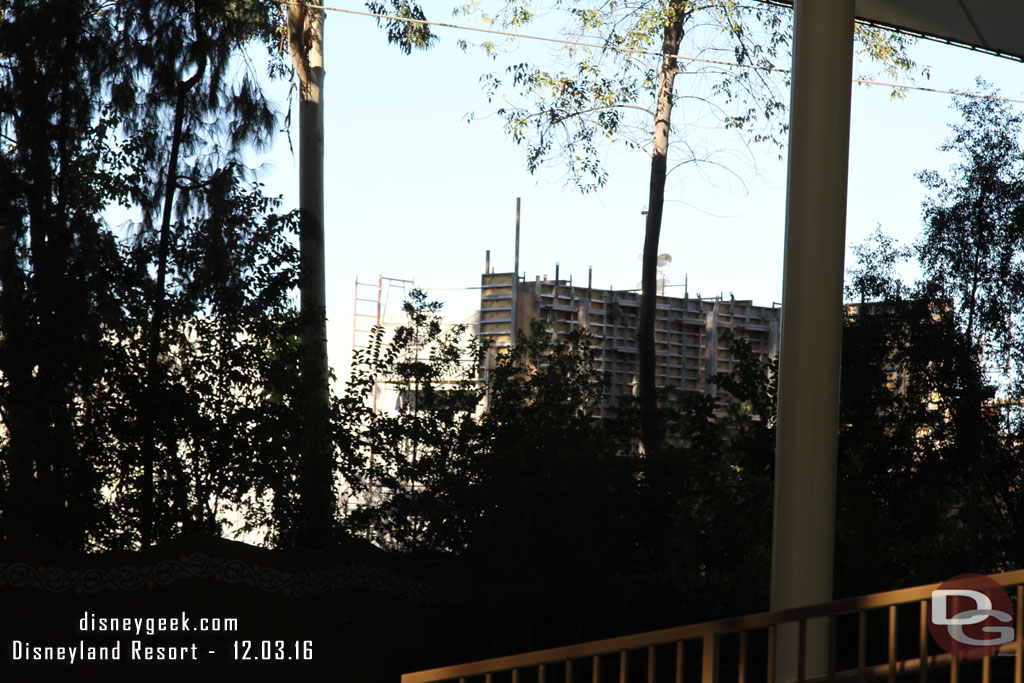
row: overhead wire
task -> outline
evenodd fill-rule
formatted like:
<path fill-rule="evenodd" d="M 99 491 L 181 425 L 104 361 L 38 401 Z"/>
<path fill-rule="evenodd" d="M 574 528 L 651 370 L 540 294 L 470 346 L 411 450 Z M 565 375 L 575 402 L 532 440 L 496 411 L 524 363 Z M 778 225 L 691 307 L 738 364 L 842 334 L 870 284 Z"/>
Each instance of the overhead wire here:
<path fill-rule="evenodd" d="M 338 12 L 342 13 L 410 23 L 421 25 L 484 33 L 502 36 L 556 43 L 566 45 L 658 57 L 671 56 L 657 51 L 596 43 L 592 43 L 528 34 L 428 20 L 417 19 L 357 10 L 290 1 L 283 4 Z M 674 55 L 676 59 L 723 66 L 742 66 L 750 69 L 788 73 L 789 69 L 754 64 L 742 65 L 726 61 L 679 55 Z"/>
<path fill-rule="evenodd" d="M 788 74 L 793 70 L 787 68 L 754 64 L 748 64 L 683 55 L 670 55 L 656 51 L 597 43 L 593 43 L 465 25 L 385 14 L 353 9 L 291 1 L 287 1 L 280 4 L 335 12 L 428 26 L 483 33 L 508 37 L 554 43 L 571 46 L 657 57 L 673 57 L 679 60 L 698 63 Z M 896 90 L 911 90 L 962 97 L 1000 101 L 1011 103 L 1024 104 L 1024 99 L 1003 96 L 937 88 L 913 84 L 878 81 L 873 79 L 853 78 L 851 82 L 866 85 L 874 85 L 892 88 Z"/>

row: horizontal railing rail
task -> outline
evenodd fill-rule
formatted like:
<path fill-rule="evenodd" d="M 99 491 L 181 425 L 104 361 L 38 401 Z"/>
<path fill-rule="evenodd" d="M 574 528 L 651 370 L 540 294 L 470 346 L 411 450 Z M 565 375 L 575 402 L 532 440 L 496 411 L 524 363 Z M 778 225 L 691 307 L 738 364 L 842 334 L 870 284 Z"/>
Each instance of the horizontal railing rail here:
<path fill-rule="evenodd" d="M 585 675 L 593 683 L 611 679 L 602 676 L 602 668 L 618 669 L 618 683 L 627 683 L 631 673 L 640 672 L 633 680 L 652 682 L 667 680 L 683 683 L 689 670 L 696 670 L 685 651 L 699 649 L 699 680 L 703 683 L 718 683 L 722 680 L 721 649 L 727 637 L 734 660 L 730 661 L 729 680 L 746 683 L 753 680 L 749 674 L 751 635 L 763 633 L 763 660 L 758 662 L 761 680 L 774 683 L 778 628 L 789 623 L 796 627 L 798 648 L 796 681 L 806 682 L 887 680 L 892 683 L 915 673 L 920 682 L 928 681 L 928 672 L 949 669 L 949 683 L 959 683 L 961 662 L 947 653 L 930 653 L 927 613 L 931 593 L 941 584 L 929 584 L 792 609 L 760 613 L 659 630 L 403 674 L 401 683 L 442 683 L 448 681 L 498 683 L 498 677 L 516 683 L 535 680 L 539 683 L 583 681 Z M 1015 640 L 1000 647 L 999 654 L 1012 655 L 1013 682 L 1022 683 L 1024 603 L 1024 570 L 995 574 L 989 577 L 1005 588 L 1015 588 Z M 811 677 L 806 672 L 808 621 L 828 620 L 828 673 Z M 899 656 L 899 609 L 918 603 L 916 638 L 913 656 Z M 855 658 L 853 665 L 840 669 L 838 646 L 839 619 L 856 617 L 856 652 L 845 652 L 846 659 Z M 886 640 L 868 641 L 868 615 L 884 610 Z M 993 655 L 981 660 L 981 683 L 991 682 Z M 868 650 L 885 650 L 884 662 L 869 663 Z M 658 666 L 666 650 L 674 661 Z M 1010 680 L 1004 673 L 998 680 Z"/>

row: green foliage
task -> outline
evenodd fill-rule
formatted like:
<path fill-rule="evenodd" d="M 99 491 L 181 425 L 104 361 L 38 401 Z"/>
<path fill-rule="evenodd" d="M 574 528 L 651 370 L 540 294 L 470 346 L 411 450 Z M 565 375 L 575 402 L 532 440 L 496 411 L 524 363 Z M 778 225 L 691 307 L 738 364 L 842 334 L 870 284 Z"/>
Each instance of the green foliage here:
<path fill-rule="evenodd" d="M 914 298 L 863 304 L 846 324 L 843 344 L 837 524 L 837 595 L 844 596 L 922 583 L 963 570 L 965 544 L 964 519 L 953 512 L 963 501 L 964 476 L 956 431 L 950 410 L 962 390 L 963 378 L 970 375 L 970 357 L 949 311 L 932 299 Z"/>
<path fill-rule="evenodd" d="M 293 241 L 297 232 L 297 215 L 277 215 L 278 201 L 265 198 L 259 186 L 242 186 L 228 169 L 208 187 L 210 215 L 180 226 L 169 272 L 168 328 L 161 340 L 161 383 L 157 389 L 158 403 L 153 415 L 157 428 L 156 478 L 166 488 L 158 493 L 158 539 L 194 529 L 220 534 L 225 505 L 239 513 L 240 505 L 231 502 L 261 492 L 252 470 L 262 470 L 266 461 L 279 464 L 294 452 L 289 443 L 296 430 L 294 413 L 282 415 L 280 404 L 267 403 L 268 392 L 280 387 L 280 372 L 295 371 L 295 356 L 284 353 L 295 330 L 291 299 L 298 280 L 298 257 Z M 135 247 L 152 253 L 156 245 L 144 242 Z M 293 390 L 285 394 L 293 401 Z"/>
<path fill-rule="evenodd" d="M 670 169 L 693 165 L 703 167 L 705 173 L 737 174 L 736 154 L 748 153 L 747 143 L 766 143 L 781 150 L 789 132 L 786 111 L 791 26 L 790 11 L 770 4 L 716 0 L 710 3 L 630 1 L 581 3 L 554 2 L 542 12 L 526 1 L 505 0 L 495 12 L 483 13 L 477 3 L 460 8 L 462 15 L 479 14 L 487 22 L 513 31 L 563 12 L 561 38 L 584 45 L 567 44 L 560 49 L 562 59 L 555 68 L 524 62 L 509 66 L 504 74 L 485 73 L 480 80 L 489 101 L 501 99 L 500 115 L 510 138 L 526 150 L 527 168 L 532 172 L 547 164 L 566 168 L 566 183 L 590 193 L 606 183 L 602 146 L 613 141 L 652 154 L 651 143 L 667 27 L 680 24 L 682 39 L 670 63 L 680 73 L 670 97 L 680 106 L 671 123 L 674 138 L 682 143 L 671 148 Z M 908 53 L 913 39 L 858 24 L 855 32 L 860 54 L 891 76 L 918 70 Z M 722 149 L 723 139 L 706 133 L 709 120 L 740 133 L 742 142 L 738 148 Z M 495 49 L 492 43 L 483 45 L 490 55 Z"/>
<path fill-rule="evenodd" d="M 635 461 L 622 456 L 592 410 L 600 403 L 604 381 L 594 369 L 594 351 L 588 334 L 581 328 L 556 341 L 537 324 L 509 353 L 499 355 L 497 366 L 491 370 L 488 409 L 482 420 L 486 447 L 477 460 L 477 479 L 471 493 L 471 517 L 466 554 L 476 580 L 482 583 L 492 609 L 506 613 L 525 626 L 525 647 L 549 642 L 560 633 L 574 633 L 586 638 L 613 627 L 613 619 L 628 607 L 622 587 L 629 582 L 633 543 L 630 512 L 635 508 Z"/>
<path fill-rule="evenodd" d="M 950 127 L 954 134 L 940 146 L 939 150 L 958 153 L 960 160 L 952 166 L 949 178 L 934 171 L 924 171 L 917 177 L 934 194 L 924 205 L 925 231 L 918 246 L 918 254 L 926 276 L 956 306 L 970 342 L 987 345 L 989 351 L 1006 356 L 1011 347 L 1020 349 L 1024 336 L 1020 312 L 1024 306 L 1024 266 L 1019 255 L 1024 251 L 1024 205 L 1021 201 L 1024 178 L 1024 153 L 1019 142 L 1022 118 L 1006 103 L 990 98 L 961 97 L 954 101 L 963 121 Z M 980 78 L 977 88 L 995 93 Z"/>
<path fill-rule="evenodd" d="M 960 515 L 966 525 L 972 563 L 987 566 L 1018 566 L 1022 559 L 1015 542 L 1021 538 L 1021 478 L 1024 473 L 1019 456 L 1022 425 L 1020 406 L 1024 361 L 1024 256 L 1024 151 L 1019 144 L 1022 116 L 998 99 L 960 97 L 953 102 L 962 120 L 951 126 L 952 134 L 939 149 L 960 156 L 945 177 L 934 171 L 921 172 L 919 179 L 934 194 L 924 205 L 925 231 L 916 248 L 930 294 L 948 300 L 956 313 L 956 327 L 963 340 L 961 379 L 951 406 L 960 450 L 958 463 L 962 473 Z M 996 94 L 988 84 L 978 79 L 978 91 Z"/>
<path fill-rule="evenodd" d="M 117 320 L 120 264 L 117 245 L 97 214 L 108 199 L 123 200 L 132 183 L 105 184 L 104 170 L 119 163 L 117 153 L 108 153 L 110 117 L 99 123 L 99 104 L 91 86 L 110 69 L 104 45 L 111 37 L 107 23 L 88 8 L 71 3 L 25 3 L 15 7 L 5 3 L 0 29 L 0 321 L 0 366 L 3 431 L 0 485 L 5 519 L 58 543 L 87 548 L 113 527 L 103 493 L 108 474 L 116 467 L 116 456 L 102 450 L 104 433 L 120 430 L 105 418 L 111 406 L 100 391 L 109 368 L 105 360 L 112 345 L 105 333 L 110 320 Z"/>
<path fill-rule="evenodd" d="M 123 353 L 111 333 L 123 327 L 118 296 L 126 273 L 116 241 L 97 215 L 108 198 L 123 198 L 127 184 L 107 183 L 107 173 L 120 162 L 117 153 L 108 150 L 108 127 L 104 124 L 82 131 L 81 139 L 57 152 L 41 143 L 32 151 L 5 145 L 0 153 L 0 234 L 0 395 L 3 435 L 0 444 L 0 500 L 5 518 L 53 541 L 80 547 L 90 547 L 117 530 L 103 491 L 117 465 L 117 451 L 104 448 L 109 438 L 124 434 L 124 426 L 110 416 L 118 413 L 117 402 L 105 389 Z M 41 195 L 39 183 L 50 153 L 62 159 L 61 173 L 41 181 L 60 186 L 60 200 Z M 34 123 L 7 120 L 7 130 L 18 136 L 39 132 Z"/>
<path fill-rule="evenodd" d="M 685 80 L 685 89 L 674 96 L 685 108 L 685 114 L 676 117 L 675 130 L 687 143 L 676 150 L 675 165 L 709 162 L 716 165 L 716 151 L 705 144 L 702 133 L 691 134 L 687 126 L 709 115 L 730 127 L 750 131 L 754 139 L 773 139 L 785 129 L 776 117 L 783 109 L 781 83 L 769 75 L 789 39 L 782 13 L 771 7 L 749 7 L 731 2 L 718 2 L 699 7 L 690 3 L 621 2 L 584 7 L 569 3 L 555 3 L 553 10 L 566 10 L 568 17 L 562 34 L 569 40 L 605 48 L 565 45 L 563 66 L 554 70 L 524 62 L 507 68 L 507 79 L 491 73 L 481 78 L 489 100 L 501 95 L 506 103 L 498 111 L 511 138 L 527 149 L 527 166 L 531 172 L 548 163 L 565 164 L 567 182 L 588 193 L 608 180 L 601 161 L 601 146 L 612 140 L 649 153 L 659 86 L 658 75 L 664 28 L 677 22 L 686 28 L 680 54 L 697 60 L 681 59 L 676 68 L 685 75 L 700 74 L 702 78 Z M 508 2 L 488 20 L 504 26 L 517 28 L 544 15 L 529 13 L 526 3 Z M 745 68 L 721 68 L 722 52 L 728 53 Z M 701 64 L 701 59 L 719 62 L 715 65 Z"/>
<path fill-rule="evenodd" d="M 865 243 L 853 246 L 853 252 L 857 260 L 857 265 L 849 269 L 849 283 L 845 288 L 845 294 L 848 300 L 873 301 L 877 300 L 890 301 L 899 299 L 901 284 L 897 276 L 896 267 L 910 258 L 911 250 L 905 247 L 899 247 L 895 241 L 883 233 L 881 226 L 877 226 L 874 234 Z"/>
<path fill-rule="evenodd" d="M 950 404 L 956 426 L 961 474 L 959 516 L 966 526 L 971 563 L 991 567 L 1019 566 L 1023 558 L 1016 544 L 1022 536 L 1020 483 L 1024 474 L 1020 458 L 1022 414 L 1019 408 L 1024 376 L 1024 318 L 1020 313 L 1024 300 L 1024 151 L 1019 144 L 1022 116 L 1005 103 L 989 98 L 959 98 L 953 102 L 962 120 L 951 126 L 952 134 L 939 149 L 960 155 L 945 178 L 933 170 L 920 173 L 918 178 L 934 194 L 924 205 L 925 231 L 916 249 L 931 292 L 951 302 L 965 349 L 959 388 Z M 996 94 L 988 84 L 978 78 L 978 91 Z"/>
<path fill-rule="evenodd" d="M 155 180 L 134 198 L 142 210 L 141 231 L 152 231 L 159 222 L 168 184 L 173 184 L 175 207 L 180 217 L 206 212 L 204 187 L 208 179 L 232 165 L 238 173 L 245 170 L 243 154 L 248 148 L 265 149 L 275 128 L 276 115 L 263 94 L 258 75 L 244 50 L 261 41 L 273 56 L 281 10 L 260 0 L 215 0 L 187 5 L 163 0 L 136 0 L 119 4 L 104 14 L 110 30 L 120 38 L 115 51 L 111 45 L 111 66 L 97 95 L 105 96 L 119 116 L 125 133 L 138 139 L 144 151 L 141 170 Z M 179 168 L 169 169 L 175 135 L 157 133 L 160 126 L 169 132 L 174 130 L 180 118 Z"/>
<path fill-rule="evenodd" d="M 845 337 L 839 496 L 839 527 L 850 531 L 837 540 L 839 592 L 848 594 L 924 582 L 965 571 L 993 571 L 1019 565 L 1021 556 L 1015 544 L 1021 537 L 1019 413 L 1022 285 L 1021 255 L 1024 251 L 1020 116 L 997 99 L 961 97 L 953 104 L 962 117 L 940 149 L 959 155 L 947 177 L 928 170 L 917 176 L 934 195 L 924 203 L 924 231 L 913 252 L 899 247 L 879 230 L 871 243 L 857 249 L 859 263 L 847 292 L 863 301 Z M 914 252 L 925 276 L 912 286 L 898 281 L 895 265 Z"/>
<path fill-rule="evenodd" d="M 660 417 L 666 428 L 665 448 L 640 457 L 640 496 L 648 520 L 642 527 L 644 561 L 655 569 L 656 586 L 693 614 L 709 617 L 767 609 L 770 560 L 772 481 L 774 469 L 774 415 L 776 380 L 776 361 L 763 361 L 754 355 L 746 339 L 738 338 L 729 343 L 733 359 L 731 371 L 718 374 L 711 383 L 718 389 L 713 393 L 665 391 L 660 400 Z M 661 625 L 673 621 L 672 614 L 655 612 Z M 653 607 L 660 602 L 655 590 L 648 597 Z"/>
<path fill-rule="evenodd" d="M 288 359 L 267 351 L 287 346 L 291 290 L 295 287 L 294 216 L 280 216 L 258 186 L 244 182 L 231 158 L 270 125 L 261 95 L 245 68 L 238 82 L 226 77 L 237 51 L 253 38 L 268 37 L 276 8 L 258 3 L 208 3 L 186 7 L 142 0 L 113 6 L 96 3 L 21 3 L 5 7 L 0 24 L 0 236 L 0 417 L 0 506 L 5 520 L 33 536 L 82 549 L 137 546 L 145 499 L 153 500 L 152 539 L 165 539 L 191 529 L 220 533 L 226 504 L 254 494 L 251 458 L 272 451 L 264 427 L 275 420 L 279 441 L 295 431 L 295 415 L 262 398 L 276 387 Z M 166 251 L 152 228 L 157 204 L 168 183 L 178 192 L 178 221 L 168 214 Z M 112 228 L 101 217 L 114 204 L 142 213 L 143 225 Z M 167 130 L 180 123 L 185 174 L 168 166 Z M 203 112 L 238 114 L 226 128 L 209 125 Z M 152 434 L 153 458 L 139 452 L 146 433 Z M 144 463 L 152 463 L 152 492 L 145 491 Z M 162 290 L 153 275 L 161 267 L 168 273 Z M 165 316 L 153 315 L 161 301 Z"/>
<path fill-rule="evenodd" d="M 430 31 L 429 26 L 423 22 L 427 19 L 418 3 L 407 0 L 390 0 L 390 12 L 384 2 L 372 1 L 366 3 L 367 8 L 373 13 L 383 15 L 389 14 L 400 19 L 377 19 L 379 26 L 383 20 L 387 30 L 388 42 L 397 45 L 404 54 L 408 55 L 415 49 L 428 49 L 437 41 L 437 37 Z"/>
<path fill-rule="evenodd" d="M 342 472 L 354 498 L 362 502 L 347 519 L 348 527 L 385 547 L 405 551 L 458 551 L 465 546 L 465 489 L 474 477 L 475 454 L 480 448 L 479 428 L 473 416 L 483 393 L 476 380 L 478 353 L 475 345 L 464 346 L 465 326 L 460 325 L 444 330 L 438 318 L 439 303 L 427 301 L 425 293 L 415 289 L 405 307 L 409 323 L 397 329 L 393 338 L 385 345 L 383 328 L 376 328 L 371 347 L 355 354 L 347 390 L 340 402 Z M 393 410 L 375 411 L 375 394 L 381 386 L 392 388 L 387 397 L 398 396 Z"/>
<path fill-rule="evenodd" d="M 390 549 L 455 557 L 457 571 L 481 593 L 481 609 L 504 618 L 488 632 L 505 647 L 534 647 L 748 610 L 752 600 L 766 602 L 769 554 L 774 390 L 772 365 L 761 363 L 742 340 L 735 340 L 733 372 L 719 377 L 720 399 L 694 394 L 665 395 L 662 409 L 670 446 L 653 457 L 634 450 L 639 428 L 635 406 L 613 421 L 593 417 L 605 390 L 588 333 L 580 328 L 557 340 L 537 324 L 513 348 L 497 355 L 485 387 L 471 372 L 456 384 L 461 391 L 438 392 L 441 377 L 458 377 L 454 358 L 471 358 L 478 350 L 471 346 L 456 352 L 458 336 L 445 337 L 433 306 L 418 294 L 407 309 L 411 320 L 385 345 L 380 334 L 371 350 L 359 353 L 348 394 L 342 399 L 348 467 L 346 474 L 362 503 L 344 521 L 349 528 Z M 388 379 L 399 388 L 420 390 L 396 409 L 377 414 L 366 405 L 377 379 Z M 476 411 L 480 400 L 486 400 L 486 412 Z"/>
<path fill-rule="evenodd" d="M 910 57 L 910 50 L 916 41 L 914 37 L 899 32 L 891 31 L 868 24 L 856 23 L 855 28 L 855 38 L 859 49 L 858 62 L 862 61 L 861 57 L 867 57 L 869 61 L 879 68 L 881 76 L 891 81 L 904 76 L 920 76 L 926 79 L 930 77 L 930 68 L 920 65 Z M 903 99 L 907 89 L 895 86 L 889 97 L 893 100 Z M 874 80 L 873 74 L 865 74 L 862 78 L 867 81 Z"/>

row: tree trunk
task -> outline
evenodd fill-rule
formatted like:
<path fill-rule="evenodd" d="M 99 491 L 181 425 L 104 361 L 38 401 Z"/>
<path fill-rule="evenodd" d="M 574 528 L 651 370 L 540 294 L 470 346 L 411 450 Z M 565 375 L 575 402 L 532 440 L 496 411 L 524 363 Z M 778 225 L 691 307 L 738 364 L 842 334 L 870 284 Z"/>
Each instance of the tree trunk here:
<path fill-rule="evenodd" d="M 323 61 L 323 10 L 289 5 L 289 43 L 300 86 L 299 120 L 300 248 L 300 301 L 303 326 L 301 345 L 302 406 L 304 411 L 299 484 L 301 517 L 298 531 L 300 543 L 308 547 L 322 547 L 329 542 L 334 523 L 333 455 L 328 436 L 330 401 L 326 333 L 323 160 L 324 142 L 322 88 L 324 76 Z"/>
<path fill-rule="evenodd" d="M 189 91 L 202 77 L 206 66 L 204 61 L 195 74 L 179 84 L 175 106 L 171 151 L 166 176 L 160 234 L 157 258 L 157 275 L 151 319 L 148 334 L 148 343 L 146 363 L 146 400 L 143 406 L 143 436 L 141 448 L 143 476 L 140 494 L 140 545 L 145 548 L 153 544 L 155 520 L 155 492 L 154 488 L 156 449 L 156 417 L 155 412 L 160 404 L 159 391 L 161 380 L 158 361 L 162 330 L 166 314 L 166 283 L 167 265 L 171 243 L 171 222 L 177 179 L 180 150 L 183 132 L 186 99 Z"/>
<path fill-rule="evenodd" d="M 81 313 L 75 306 L 79 273 L 71 263 L 78 235 L 66 202 L 78 180 L 73 161 L 82 129 L 80 83 L 81 26 L 75 18 L 61 17 L 49 24 L 42 39 L 23 42 L 10 56 L 5 111 L 15 143 L 4 170 L 10 190 L 0 202 L 0 330 L 0 371 L 7 383 L 2 419 L 6 441 L 6 504 L 3 517 L 29 535 L 66 546 L 83 547 L 86 536 L 82 502 L 97 492 L 79 477 L 81 465 L 69 410 L 77 355 L 84 344 L 80 317 L 68 317 L 68 312 Z M 36 20 L 19 14 L 23 24 Z M 21 242 L 27 229 L 27 251 Z"/>
<path fill-rule="evenodd" d="M 4 330 L 0 343 L 0 368 L 7 381 L 7 391 L 10 396 L 2 416 L 7 438 L 7 480 L 4 516 L 6 521 L 18 524 L 34 537 L 39 532 L 35 472 L 39 458 L 41 429 L 37 429 L 40 412 L 38 384 L 31 374 L 36 359 L 33 329 L 29 322 L 29 284 L 19 259 L 19 245 L 14 227 L 20 219 L 8 204 L 0 221 L 0 329 Z"/>
<path fill-rule="evenodd" d="M 642 294 L 637 331 L 638 349 L 638 389 L 641 425 L 641 437 L 646 454 L 654 454 L 660 450 L 663 438 L 663 432 L 657 413 L 656 380 L 656 357 L 654 331 L 657 297 L 657 264 L 667 170 L 667 157 L 673 97 L 674 80 L 678 70 L 676 57 L 683 34 L 685 15 L 679 10 L 670 9 L 669 12 L 679 12 L 676 16 L 667 16 L 662 51 L 664 55 L 658 78 L 658 91 L 645 238 L 642 260 Z"/>

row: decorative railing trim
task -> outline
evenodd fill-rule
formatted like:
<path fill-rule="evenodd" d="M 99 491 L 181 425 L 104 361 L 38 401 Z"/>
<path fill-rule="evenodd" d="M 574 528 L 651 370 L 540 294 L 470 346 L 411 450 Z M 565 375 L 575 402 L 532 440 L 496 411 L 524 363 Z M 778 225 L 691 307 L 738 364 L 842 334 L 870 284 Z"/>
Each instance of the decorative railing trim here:
<path fill-rule="evenodd" d="M 0 563 L 0 586 L 40 589 L 55 592 L 99 593 L 105 591 L 134 591 L 145 587 L 168 586 L 180 580 L 212 578 L 234 585 L 243 585 L 266 592 L 278 592 L 299 597 L 322 594 L 334 590 L 349 588 L 368 589 L 415 602 L 436 605 L 466 602 L 469 598 L 465 589 L 454 585 L 435 585 L 384 569 L 355 564 L 305 571 L 282 571 L 274 568 L 251 565 L 243 561 L 212 557 L 200 552 L 195 552 L 180 560 L 164 560 L 150 565 L 121 567 L 114 569 L 97 569 L 68 570 L 58 567 L 37 567 L 24 562 Z"/>

